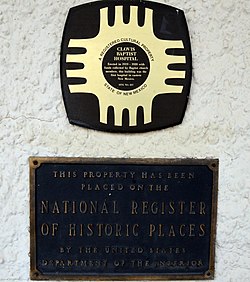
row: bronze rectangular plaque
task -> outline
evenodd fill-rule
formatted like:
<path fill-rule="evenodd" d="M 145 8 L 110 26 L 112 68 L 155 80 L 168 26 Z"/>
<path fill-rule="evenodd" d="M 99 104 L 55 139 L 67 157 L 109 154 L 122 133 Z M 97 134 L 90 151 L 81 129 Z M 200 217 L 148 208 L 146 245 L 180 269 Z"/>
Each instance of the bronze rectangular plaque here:
<path fill-rule="evenodd" d="M 131 280 L 212 279 L 214 275 L 214 259 L 217 201 L 218 177 L 218 160 L 214 159 L 199 160 L 189 159 L 97 159 L 75 158 L 52 158 L 30 157 L 30 188 L 31 260 L 31 279 L 38 280 L 46 279 L 57 280 Z"/>

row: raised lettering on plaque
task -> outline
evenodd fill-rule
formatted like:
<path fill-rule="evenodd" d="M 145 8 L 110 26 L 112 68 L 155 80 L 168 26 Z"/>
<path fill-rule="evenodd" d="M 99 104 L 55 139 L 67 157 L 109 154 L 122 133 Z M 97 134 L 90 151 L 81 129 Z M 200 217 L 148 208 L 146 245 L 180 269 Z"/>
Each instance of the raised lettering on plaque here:
<path fill-rule="evenodd" d="M 79 279 L 86 280 L 105 279 L 109 280 L 124 279 L 138 280 L 145 279 L 150 280 L 165 279 L 212 279 L 214 274 L 215 227 L 216 221 L 218 173 L 218 160 L 175 160 L 153 159 L 93 159 L 71 158 L 47 158 L 31 157 L 30 162 L 31 206 L 31 279 Z"/>

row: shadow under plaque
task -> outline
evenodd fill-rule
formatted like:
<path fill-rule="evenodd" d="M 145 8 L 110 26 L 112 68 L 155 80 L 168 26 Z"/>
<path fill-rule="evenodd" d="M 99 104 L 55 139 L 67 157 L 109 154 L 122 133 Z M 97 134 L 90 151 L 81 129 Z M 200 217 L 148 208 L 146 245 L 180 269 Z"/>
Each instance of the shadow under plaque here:
<path fill-rule="evenodd" d="M 108 159 L 63 158 L 30 157 L 30 185 L 31 279 L 38 280 L 129 280 L 212 279 L 214 275 L 215 239 L 217 204 L 218 174 L 218 159 Z"/>

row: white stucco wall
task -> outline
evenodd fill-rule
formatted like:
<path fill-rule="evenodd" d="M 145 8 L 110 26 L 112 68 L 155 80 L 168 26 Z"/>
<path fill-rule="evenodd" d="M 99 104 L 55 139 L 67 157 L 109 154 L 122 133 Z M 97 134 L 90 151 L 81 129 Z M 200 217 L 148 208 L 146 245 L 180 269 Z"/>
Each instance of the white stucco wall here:
<path fill-rule="evenodd" d="M 216 254 L 216 272 L 215 281 L 250 281 L 250 187 L 249 183 L 250 149 L 250 83 L 250 0 L 171 0 L 162 2 L 184 10 L 190 30 L 193 58 L 193 77 L 189 103 L 183 123 L 175 127 L 159 131 L 140 134 L 112 134 L 90 130 L 70 125 L 67 120 L 61 93 L 59 73 L 59 61 L 61 38 L 66 17 L 69 7 L 84 3 L 84 0 L 71 1 L 61 0 L 0 0 L 0 120 L 0 150 L 1 154 L 0 169 L 0 281 L 29 281 L 29 178 L 28 157 L 32 155 L 43 156 L 100 157 L 113 157 L 204 158 L 220 158 L 218 216 Z"/>

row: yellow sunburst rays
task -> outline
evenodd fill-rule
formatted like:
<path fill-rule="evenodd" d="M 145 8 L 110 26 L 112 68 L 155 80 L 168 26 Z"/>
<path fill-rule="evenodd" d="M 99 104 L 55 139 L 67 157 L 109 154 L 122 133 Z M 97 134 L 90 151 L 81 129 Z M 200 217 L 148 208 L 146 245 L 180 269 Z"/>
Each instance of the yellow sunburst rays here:
<path fill-rule="evenodd" d="M 152 103 L 155 96 L 170 93 L 181 94 L 184 86 L 166 84 L 165 80 L 169 78 L 185 78 L 185 71 L 175 70 L 170 70 L 169 65 L 173 64 L 186 63 L 186 56 L 167 55 L 165 50 L 174 48 L 183 49 L 184 47 L 182 40 L 163 40 L 159 39 L 154 35 L 153 28 L 153 9 L 145 8 L 145 19 L 143 27 L 138 25 L 138 6 L 130 6 L 130 18 L 129 23 L 125 24 L 123 20 L 123 6 L 116 6 L 115 11 L 115 22 L 113 26 L 109 26 L 108 21 L 108 8 L 102 8 L 100 11 L 100 30 L 96 37 L 88 39 L 70 39 L 68 46 L 70 48 L 85 48 L 87 51 L 83 54 L 67 54 L 66 59 L 66 63 L 81 63 L 82 67 L 74 70 L 70 69 L 66 70 L 66 74 L 68 78 L 85 78 L 87 83 L 81 84 L 70 84 L 69 89 L 70 93 L 92 93 L 98 98 L 100 111 L 100 116 L 99 118 L 101 123 L 107 124 L 108 107 L 113 107 L 114 111 L 114 126 L 122 126 L 122 115 L 124 110 L 127 109 L 129 113 L 129 126 L 137 126 L 137 113 L 138 107 L 142 107 L 144 115 L 144 124 L 152 122 Z M 140 46 L 150 58 L 150 71 L 145 83 L 147 87 L 139 92 L 135 90 L 133 95 L 118 95 L 115 90 L 111 92 L 112 86 L 107 87 L 107 82 L 103 74 L 102 67 L 102 60 L 109 47 L 103 52 L 105 46 L 111 46 L 117 42 L 121 42 L 122 38 L 126 38 Z M 126 90 L 121 91 L 126 94 Z"/>

